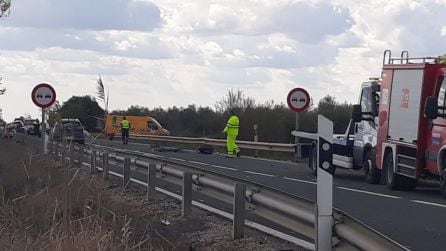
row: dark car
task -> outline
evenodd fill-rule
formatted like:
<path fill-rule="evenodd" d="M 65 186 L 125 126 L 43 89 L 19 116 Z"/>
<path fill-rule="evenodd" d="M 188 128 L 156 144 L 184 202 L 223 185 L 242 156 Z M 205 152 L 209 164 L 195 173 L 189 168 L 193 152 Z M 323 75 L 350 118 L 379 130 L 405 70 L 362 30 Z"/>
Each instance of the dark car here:
<path fill-rule="evenodd" d="M 56 123 L 53 129 L 52 134 L 52 139 L 57 141 L 61 141 L 64 139 L 69 142 L 76 142 L 82 144 L 86 143 L 85 142 L 84 132 L 84 128 L 82 124 L 79 120 L 80 119 L 62 119 L 61 121 L 57 122 Z"/>

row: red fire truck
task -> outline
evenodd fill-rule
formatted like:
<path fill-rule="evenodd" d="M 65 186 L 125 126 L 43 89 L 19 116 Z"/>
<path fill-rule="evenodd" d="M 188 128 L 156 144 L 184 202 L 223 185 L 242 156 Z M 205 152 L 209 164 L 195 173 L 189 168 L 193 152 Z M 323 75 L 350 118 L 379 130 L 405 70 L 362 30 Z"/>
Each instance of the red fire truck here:
<path fill-rule="evenodd" d="M 392 189 L 402 190 L 415 189 L 418 179 L 422 178 L 433 177 L 440 180 L 442 193 L 446 196 L 446 88 L 446 60 L 444 56 L 436 57 L 410 58 L 407 51 L 403 51 L 399 57 L 393 59 L 390 50 L 384 51 L 380 101 L 378 111 L 369 111 L 361 110 L 366 106 L 355 105 L 353 109 L 353 121 L 362 121 L 365 115 L 376 113 L 377 118 L 374 122 L 378 124 L 377 140 L 376 149 L 375 163 L 369 163 L 374 167 L 371 171 L 382 184 L 386 184 Z"/>

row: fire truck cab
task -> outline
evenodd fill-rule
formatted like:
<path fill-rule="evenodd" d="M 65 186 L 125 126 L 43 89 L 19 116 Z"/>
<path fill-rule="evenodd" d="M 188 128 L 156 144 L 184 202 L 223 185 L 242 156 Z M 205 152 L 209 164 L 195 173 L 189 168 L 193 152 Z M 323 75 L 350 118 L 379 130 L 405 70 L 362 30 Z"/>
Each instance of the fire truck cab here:
<path fill-rule="evenodd" d="M 381 184 L 387 184 L 391 189 L 402 190 L 414 189 L 419 178 L 435 177 L 440 180 L 443 194 L 446 195 L 445 179 L 446 175 L 446 82 L 445 78 L 446 72 L 446 65 L 443 57 L 410 58 L 407 51 L 403 51 L 399 58 L 392 58 L 390 50 L 386 50 L 384 54 L 381 87 L 381 93 L 378 112 L 378 129 L 377 136 L 375 173 L 380 176 Z M 353 108 L 353 120 L 363 117 L 359 108 Z"/>

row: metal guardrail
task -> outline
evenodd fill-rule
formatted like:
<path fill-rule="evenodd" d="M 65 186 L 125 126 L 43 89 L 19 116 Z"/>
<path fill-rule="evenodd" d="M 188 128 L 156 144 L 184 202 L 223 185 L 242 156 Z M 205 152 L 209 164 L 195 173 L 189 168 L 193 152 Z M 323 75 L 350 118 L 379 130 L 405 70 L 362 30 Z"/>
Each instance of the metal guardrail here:
<path fill-rule="evenodd" d="M 157 179 L 161 179 L 179 185 L 183 187 L 183 214 L 190 203 L 186 203 L 185 198 L 191 199 L 190 195 L 185 194 L 185 188 L 192 185 L 185 182 L 188 173 L 191 177 L 190 181 L 194 186 L 196 192 L 233 205 L 234 209 L 232 218 L 234 221 L 245 223 L 244 216 L 234 208 L 240 209 L 240 205 L 236 205 L 240 184 L 247 188 L 243 190 L 242 198 L 244 197 L 242 208 L 246 207 L 251 213 L 266 219 L 282 227 L 298 233 L 307 239 L 315 241 L 315 203 L 291 194 L 247 180 L 222 174 L 172 160 L 163 159 L 149 154 L 143 154 L 130 151 L 100 146 L 82 146 L 70 147 L 58 143 L 51 145 L 50 152 L 56 157 L 69 158 L 71 164 L 76 162 L 89 167 L 92 173 L 102 169 L 104 178 L 111 174 L 122 177 L 124 186 L 131 181 L 148 186 L 148 195 L 153 193 L 156 182 L 154 172 Z M 334 250 L 408 250 L 408 249 L 339 210 L 333 209 L 334 222 L 332 242 Z M 131 164 L 140 170 L 145 170 L 147 177 L 147 183 L 140 180 L 131 179 Z M 110 159 L 116 165 L 122 165 L 122 174 L 109 171 Z M 298 239 L 293 242 L 308 249 L 314 249 L 314 244 Z M 90 163 L 83 163 L 86 153 L 89 157 Z M 77 154 L 71 152 L 77 150 Z"/>
<path fill-rule="evenodd" d="M 201 138 L 180 137 L 168 136 L 139 135 L 135 134 L 131 134 L 130 137 L 132 139 L 144 139 L 157 142 L 183 143 L 186 144 L 208 144 L 213 146 L 217 146 L 226 147 L 226 140 L 221 139 Z M 273 151 L 277 152 L 294 153 L 296 150 L 296 144 L 271 143 L 263 142 L 240 141 L 236 141 L 238 147 L 242 149 L 259 150 Z M 115 136 L 115 138 L 120 138 L 119 136 Z"/>

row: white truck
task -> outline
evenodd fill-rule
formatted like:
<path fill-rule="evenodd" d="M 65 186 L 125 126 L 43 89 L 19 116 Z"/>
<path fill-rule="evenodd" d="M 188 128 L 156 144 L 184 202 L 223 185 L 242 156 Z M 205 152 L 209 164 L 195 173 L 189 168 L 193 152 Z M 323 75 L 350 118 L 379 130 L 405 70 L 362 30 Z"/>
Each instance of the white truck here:
<path fill-rule="evenodd" d="M 361 90 L 358 102 L 360 104 L 363 117 L 364 119 L 354 124 L 351 119 L 345 133 L 340 135 L 334 135 L 333 142 L 333 164 L 335 168 L 338 167 L 357 170 L 363 168 L 366 181 L 370 183 L 379 183 L 379 177 L 372 172 L 374 170 L 370 168 L 375 166 L 375 158 L 371 157 L 376 155 L 376 151 L 377 127 L 376 129 L 379 102 L 380 88 L 380 84 L 379 79 L 372 78 L 361 84 Z M 311 144 L 308 164 L 313 174 L 317 175 L 317 144 L 318 134 L 298 131 L 291 131 L 293 136 L 310 140 Z"/>

